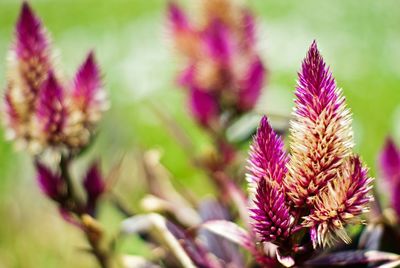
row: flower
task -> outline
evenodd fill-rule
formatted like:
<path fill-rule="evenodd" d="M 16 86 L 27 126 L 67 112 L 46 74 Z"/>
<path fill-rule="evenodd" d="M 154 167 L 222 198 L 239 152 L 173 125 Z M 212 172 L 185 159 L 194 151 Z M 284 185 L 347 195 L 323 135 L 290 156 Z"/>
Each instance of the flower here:
<path fill-rule="evenodd" d="M 50 52 L 50 41 L 40 20 L 33 12 L 29 5 L 25 1 L 22 6 L 20 15 L 16 24 L 15 41 L 10 52 L 6 90 L 4 99 L 5 107 L 5 122 L 7 129 L 7 136 L 14 141 L 19 148 L 26 149 L 34 155 L 38 155 L 49 149 L 59 151 L 66 149 L 77 152 L 87 145 L 102 114 L 108 107 L 105 94 L 102 88 L 100 71 L 95 60 L 94 53 L 90 52 L 85 61 L 79 69 L 73 83 L 66 83 L 58 77 L 56 69 L 52 62 Z"/>
<path fill-rule="evenodd" d="M 194 89 L 205 92 L 201 95 L 213 100 L 216 112 L 213 117 L 215 122 L 226 111 L 240 113 L 253 109 L 261 93 L 265 80 L 265 68 L 255 49 L 255 24 L 253 16 L 249 10 L 233 4 L 229 1 L 219 0 L 217 1 L 202 1 L 202 20 L 197 23 L 193 23 L 176 3 L 170 2 L 168 9 L 168 15 L 170 31 L 177 51 L 185 58 L 187 65 L 180 74 L 178 80 L 179 84 L 187 89 L 189 96 L 189 108 L 197 122 L 205 127 L 210 127 L 210 123 L 204 123 L 204 118 L 197 115 L 209 113 L 207 111 L 198 111 L 198 107 L 192 107 L 198 103 L 192 101 Z"/>
<path fill-rule="evenodd" d="M 86 192 L 87 198 L 87 207 L 88 213 L 94 213 L 95 208 L 97 204 L 97 202 L 100 197 L 104 192 L 106 190 L 106 186 L 99 168 L 97 162 L 96 162 L 91 165 L 91 166 L 87 172 L 83 181 L 83 186 Z"/>
<path fill-rule="evenodd" d="M 24 2 L 16 25 L 15 34 L 15 40 L 10 51 L 8 59 L 8 66 L 7 85 L 5 95 L 5 119 L 8 139 L 16 140 L 21 147 L 29 147 L 30 143 L 33 138 L 33 130 L 32 125 L 34 125 L 33 115 L 37 105 L 39 92 L 43 84 L 47 79 L 48 74 L 52 67 L 52 63 L 50 53 L 50 41 L 44 28 L 40 20 L 33 12 L 27 3 Z"/>
<path fill-rule="evenodd" d="M 284 150 L 284 145 L 282 140 L 273 130 L 266 117 L 264 116 L 261 121 L 256 134 L 250 147 L 250 151 L 248 163 L 249 163 L 248 168 L 249 172 L 247 175 L 247 179 L 251 186 L 257 185 L 261 180 L 268 180 L 275 181 L 279 184 L 282 184 L 287 172 L 287 168 L 286 166 L 289 160 L 288 156 Z"/>
<path fill-rule="evenodd" d="M 266 117 L 263 117 L 252 144 L 250 148 L 248 181 L 249 181 L 251 191 L 255 184 L 256 192 L 253 198 L 254 206 L 251 210 L 251 217 L 254 221 L 253 225 L 254 229 L 260 236 L 262 241 L 267 242 L 277 242 L 285 240 L 290 234 L 291 221 L 289 208 L 284 200 L 286 199 L 282 181 L 287 173 L 286 165 L 289 159 L 283 149 L 283 143 L 280 137 L 275 134 Z"/>
<path fill-rule="evenodd" d="M 59 145 L 63 138 L 64 138 L 63 133 L 65 122 L 66 113 L 64 101 L 64 90 L 57 80 L 52 72 L 49 72 L 47 80 L 43 84 L 39 93 L 36 113 L 36 117 L 38 125 L 38 132 L 35 136 L 43 148 L 48 145 Z"/>
<path fill-rule="evenodd" d="M 54 173 L 48 168 L 44 165 L 38 162 L 36 162 L 37 181 L 43 193 L 50 198 L 56 201 L 60 201 L 64 196 L 65 198 L 66 191 L 66 187 L 60 175 Z"/>
<path fill-rule="evenodd" d="M 352 153 L 353 143 L 351 125 L 351 115 L 345 104 L 345 100 L 321 56 L 314 40 L 303 63 L 296 92 L 295 106 L 290 131 L 290 155 L 285 152 L 281 138 L 273 131 L 266 117 L 262 118 L 250 149 L 248 178 L 252 204 L 250 214 L 254 221 L 253 228 L 263 242 L 271 242 L 281 246 L 284 241 L 290 245 L 292 240 L 288 239 L 291 234 L 305 228 L 315 247 L 332 245 L 335 240 L 340 239 L 347 243 L 351 240 L 344 229 L 346 224 L 361 222 L 360 216 L 368 210 L 368 204 L 372 199 L 370 194 L 372 178 L 368 177 L 367 167 L 363 167 L 360 158 Z"/>
<path fill-rule="evenodd" d="M 387 187 L 386 187 L 390 194 L 390 199 L 392 207 L 396 213 L 398 218 L 400 219 L 400 151 L 391 137 L 387 138 L 383 149 L 380 155 L 379 160 L 381 174 Z"/>
<path fill-rule="evenodd" d="M 368 194 L 372 187 L 372 179 L 368 177 L 368 172 L 367 168 L 363 167 L 359 158 L 355 156 L 353 156 L 346 159 L 346 162 L 342 165 L 338 175 L 327 184 L 327 189 L 320 194 L 316 200 L 313 209 L 309 215 L 304 217 L 303 226 L 311 227 L 312 240 L 315 248 L 317 245 L 328 246 L 332 245 L 337 236 L 345 242 L 349 244 L 350 240 L 343 226 L 348 223 L 356 223 L 362 221 L 356 217 L 369 210 L 366 206 L 372 200 L 372 196 Z"/>
<path fill-rule="evenodd" d="M 335 178 L 346 158 L 351 155 L 353 144 L 353 136 L 351 126 L 351 115 L 345 104 L 345 100 L 340 89 L 336 87 L 336 83 L 318 50 L 315 40 L 311 46 L 306 58 L 303 62 L 296 91 L 296 106 L 293 113 L 290 130 L 290 147 L 291 155 L 288 167 L 289 173 L 285 181 L 290 200 L 298 207 L 312 206 L 313 200 L 330 181 Z"/>
<path fill-rule="evenodd" d="M 80 67 L 75 76 L 72 87 L 72 91 L 68 98 L 68 120 L 66 124 L 65 135 L 66 133 L 66 143 L 73 148 L 81 148 L 88 144 L 88 143 L 96 125 L 101 118 L 104 111 L 108 109 L 108 104 L 104 90 L 102 88 L 100 71 L 95 59 L 94 53 L 90 52 L 84 62 Z"/>

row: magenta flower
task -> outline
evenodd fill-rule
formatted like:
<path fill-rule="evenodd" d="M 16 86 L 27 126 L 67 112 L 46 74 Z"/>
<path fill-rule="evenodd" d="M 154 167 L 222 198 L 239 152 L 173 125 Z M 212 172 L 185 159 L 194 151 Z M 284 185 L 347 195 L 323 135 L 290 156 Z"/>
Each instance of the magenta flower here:
<path fill-rule="evenodd" d="M 83 186 L 86 192 L 87 198 L 87 207 L 88 213 L 89 213 L 93 214 L 95 210 L 97 203 L 97 202 L 101 195 L 105 192 L 106 188 L 105 182 L 100 171 L 97 161 L 91 165 L 91 166 L 87 172 L 83 181 Z"/>
<path fill-rule="evenodd" d="M 314 246 L 331 246 L 338 238 L 348 243 L 350 239 L 345 230 L 345 224 L 360 222 L 359 216 L 368 210 L 367 205 L 373 198 L 369 195 L 372 179 L 367 176 L 367 168 L 363 167 L 359 158 L 352 153 L 352 145 L 351 116 L 345 105 L 344 99 L 337 87 L 314 42 L 311 47 L 303 64 L 296 92 L 296 107 L 294 111 L 294 118 L 291 122 L 290 153 L 289 157 L 284 151 L 282 140 L 275 134 L 265 117 L 261 121 L 259 128 L 250 149 L 248 181 L 252 192 L 256 183 L 256 193 L 251 197 L 254 204 L 250 211 L 255 232 L 259 234 L 261 240 L 281 245 L 283 241 L 290 244 L 288 238 L 292 233 L 306 228 Z"/>
<path fill-rule="evenodd" d="M 39 126 L 38 140 L 45 144 L 58 144 L 62 141 L 63 137 L 63 131 L 65 123 L 66 111 L 64 101 L 64 90 L 58 82 L 56 78 L 51 71 L 48 75 L 48 79 L 44 82 L 38 96 L 38 102 L 36 114 Z"/>
<path fill-rule="evenodd" d="M 342 169 L 335 179 L 328 184 L 327 190 L 322 192 L 314 202 L 314 208 L 308 216 L 304 217 L 303 226 L 310 227 L 311 237 L 315 248 L 318 245 L 327 246 L 331 246 L 337 237 L 347 243 L 351 241 L 345 230 L 344 225 L 350 223 L 359 223 L 362 221 L 356 217 L 369 210 L 365 205 L 373 199 L 368 193 L 372 187 L 371 183 L 372 179 L 368 177 L 367 170 L 361 163 L 359 157 L 349 157 L 342 167 Z"/>
<path fill-rule="evenodd" d="M 24 2 L 16 25 L 15 34 L 15 39 L 8 58 L 8 66 L 7 85 L 5 95 L 6 108 L 5 119 L 9 138 L 17 141 L 24 146 L 29 146 L 33 135 L 32 125 L 34 125 L 32 117 L 36 108 L 38 95 L 43 83 L 46 81 L 48 73 L 52 67 L 50 52 L 50 41 L 47 36 L 46 31 L 38 17 L 34 14 L 28 4 Z"/>
<path fill-rule="evenodd" d="M 108 107 L 108 103 L 106 99 L 106 95 L 102 88 L 101 76 L 99 68 L 95 60 L 94 53 L 90 52 L 84 62 L 80 67 L 75 76 L 72 87 L 72 92 L 68 102 L 68 119 L 65 132 L 67 137 L 67 144 L 74 148 L 84 147 L 89 141 L 92 132 L 93 132 L 96 125 L 101 118 L 102 114 Z"/>
<path fill-rule="evenodd" d="M 281 186 L 275 181 L 264 179 L 262 179 L 258 184 L 256 196 L 255 196 L 254 200 L 256 207 L 255 209 L 251 209 L 254 229 L 260 236 L 262 242 L 273 242 L 278 243 L 286 240 L 290 236 L 291 220 L 289 209 L 285 202 L 285 195 Z"/>
<path fill-rule="evenodd" d="M 192 88 L 190 92 L 190 108 L 193 116 L 196 120 L 200 124 L 204 126 L 210 126 L 216 121 L 218 112 L 219 112 L 217 102 L 213 96 L 213 95 L 200 89 L 196 88 Z"/>
<path fill-rule="evenodd" d="M 400 182 L 400 151 L 391 137 L 387 138 L 383 149 L 379 157 L 380 168 L 384 179 L 391 183 Z"/>
<path fill-rule="evenodd" d="M 37 181 L 43 193 L 51 199 L 58 201 L 65 197 L 65 192 L 66 188 L 62 179 L 60 175 L 54 173 L 48 168 L 44 165 L 38 162 L 36 162 Z"/>
<path fill-rule="evenodd" d="M 5 120 L 7 128 L 7 135 L 16 142 L 19 147 L 26 148 L 33 154 L 39 154 L 48 149 L 72 149 L 76 151 L 81 149 L 89 143 L 92 134 L 97 123 L 108 106 L 105 94 L 102 89 L 100 71 L 95 61 L 93 52 L 89 53 L 88 57 L 77 73 L 74 82 L 64 84 L 57 80 L 57 73 L 52 66 L 50 51 L 50 41 L 41 22 L 25 1 L 16 25 L 15 35 L 16 37 L 10 53 L 5 98 Z"/>
<path fill-rule="evenodd" d="M 381 174 L 387 187 L 386 187 L 390 194 L 391 205 L 400 220 L 400 151 L 391 137 L 387 139 L 379 158 Z"/>
<path fill-rule="evenodd" d="M 291 200 L 297 207 L 312 206 L 313 200 L 330 181 L 335 178 L 346 158 L 350 156 L 352 152 L 353 142 L 351 124 L 351 115 L 345 104 L 345 100 L 335 82 L 330 72 L 318 50 L 314 41 L 302 65 L 302 69 L 300 73 L 296 93 L 296 106 L 293 115 L 295 119 L 291 122 L 290 135 L 291 157 L 289 167 L 289 175 L 285 182 Z"/>
<path fill-rule="evenodd" d="M 171 33 L 177 51 L 185 57 L 187 65 L 179 76 L 178 83 L 187 89 L 189 96 L 189 105 L 193 115 L 200 124 L 206 127 L 211 126 L 199 120 L 198 114 L 208 114 L 208 111 L 200 112 L 197 107 L 190 107 L 197 102 L 193 102 L 193 88 L 203 91 L 215 103 L 217 112 L 214 118 L 218 122 L 222 114 L 226 111 L 241 113 L 253 109 L 261 93 L 265 80 L 265 68 L 255 50 L 255 24 L 253 16 L 249 10 L 236 5 L 228 1 L 203 1 L 202 6 L 203 23 L 193 24 L 178 5 L 172 1 L 169 5 L 168 16 Z M 208 104 L 202 107 L 209 107 Z"/>

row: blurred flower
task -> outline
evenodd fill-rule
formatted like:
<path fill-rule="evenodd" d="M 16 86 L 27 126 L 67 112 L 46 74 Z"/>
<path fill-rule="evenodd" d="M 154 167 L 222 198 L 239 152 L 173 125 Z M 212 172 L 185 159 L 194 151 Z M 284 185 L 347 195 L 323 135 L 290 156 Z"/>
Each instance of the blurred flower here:
<path fill-rule="evenodd" d="M 177 51 L 186 58 L 187 65 L 179 76 L 178 80 L 180 85 L 187 88 L 191 99 L 194 89 L 204 92 L 214 104 L 216 113 L 212 119 L 217 119 L 226 111 L 237 113 L 245 112 L 253 108 L 259 98 L 265 79 L 265 68 L 256 52 L 255 45 L 255 29 L 253 16 L 249 10 L 233 4 L 231 1 L 219 0 L 215 1 L 202 1 L 201 21 L 196 24 L 192 23 L 176 3 L 169 2 L 168 16 L 171 33 Z M 210 127 L 210 123 L 204 123 L 204 117 L 199 117 L 198 114 L 207 114 L 207 111 L 199 113 L 197 107 L 193 107 L 194 102 L 190 100 L 189 106 L 195 119 L 203 126 Z"/>
<path fill-rule="evenodd" d="M 381 174 L 387 187 L 386 187 L 390 194 L 391 206 L 395 211 L 399 220 L 400 220 L 400 150 L 396 145 L 392 138 L 388 137 L 379 158 Z"/>
<path fill-rule="evenodd" d="M 83 181 L 83 185 L 86 192 L 87 198 L 87 207 L 88 213 L 93 214 L 96 207 L 97 202 L 100 197 L 104 192 L 106 188 L 105 182 L 103 178 L 97 162 L 96 162 L 91 165 L 91 166 L 87 172 L 85 177 Z"/>
<path fill-rule="evenodd" d="M 62 140 L 66 114 L 64 100 L 64 91 L 60 84 L 57 81 L 53 73 L 49 71 L 48 78 L 44 83 L 39 92 L 36 115 L 38 126 L 37 138 L 43 148 L 45 145 L 58 145 Z"/>
<path fill-rule="evenodd" d="M 39 183 L 40 188 L 45 195 L 54 200 L 59 202 L 65 195 L 66 187 L 64 184 L 64 182 L 59 174 L 54 173 L 48 168 L 44 165 L 38 162 L 36 162 L 37 179 L 38 185 Z"/>
<path fill-rule="evenodd" d="M 101 80 L 99 68 L 95 62 L 93 52 L 89 53 L 88 57 L 77 73 L 72 85 L 62 83 L 58 78 L 57 73 L 51 61 L 50 50 L 50 41 L 41 22 L 25 1 L 21 10 L 20 16 L 16 24 L 15 41 L 10 52 L 5 100 L 5 121 L 7 129 L 7 136 L 11 139 L 15 140 L 18 147 L 27 148 L 32 154 L 39 154 L 48 149 L 61 149 L 65 148 L 79 150 L 89 143 L 91 135 L 97 122 L 101 119 L 102 113 L 108 106 L 104 92 L 101 87 Z"/>
<path fill-rule="evenodd" d="M 363 167 L 359 158 L 352 153 L 352 144 L 351 115 L 345 105 L 345 101 L 326 66 L 314 41 L 303 64 L 296 93 L 294 118 L 291 122 L 290 156 L 284 152 L 282 140 L 274 132 L 265 117 L 262 119 L 250 149 L 248 179 L 253 203 L 250 213 L 254 221 L 253 225 L 255 230 L 260 236 L 262 241 L 272 242 L 279 245 L 291 235 L 291 230 L 298 230 L 302 228 L 309 228 L 309 234 L 314 246 L 330 246 L 338 237 L 347 243 L 351 240 L 346 233 L 344 226 L 349 223 L 360 222 L 359 217 L 363 212 L 367 211 L 367 205 L 372 199 L 368 192 L 371 188 L 372 179 L 367 176 L 367 168 Z"/>
<path fill-rule="evenodd" d="M 5 121 L 7 128 L 7 137 L 13 140 L 16 140 L 21 147 L 29 146 L 33 138 L 32 127 L 34 123 L 32 119 L 35 112 L 38 99 L 39 92 L 47 78 L 49 70 L 52 68 L 50 53 L 50 41 L 42 24 L 38 17 L 34 14 L 28 4 L 24 2 L 16 25 L 15 34 L 15 40 L 12 46 L 8 59 L 8 66 L 7 85 L 5 95 L 5 104 L 6 108 Z"/>
<path fill-rule="evenodd" d="M 81 66 L 76 74 L 72 87 L 72 92 L 68 99 L 68 119 L 65 133 L 67 137 L 67 144 L 72 147 L 83 147 L 88 144 L 92 133 L 97 123 L 101 118 L 103 112 L 108 108 L 108 104 L 105 93 L 102 88 L 100 70 L 95 60 L 94 53 L 90 52 L 85 61 Z"/>

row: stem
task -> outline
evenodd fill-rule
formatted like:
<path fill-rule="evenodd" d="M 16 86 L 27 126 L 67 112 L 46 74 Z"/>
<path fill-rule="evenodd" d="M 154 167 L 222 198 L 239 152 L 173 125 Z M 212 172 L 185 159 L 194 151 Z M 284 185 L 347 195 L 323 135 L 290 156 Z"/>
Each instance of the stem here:
<path fill-rule="evenodd" d="M 86 214 L 81 202 L 76 195 L 74 187 L 71 176 L 69 170 L 69 166 L 72 159 L 66 156 L 62 156 L 59 166 L 62 178 L 65 182 L 67 189 L 67 197 L 66 204 L 63 204 L 70 212 L 74 214 L 82 221 Z M 85 236 L 90 246 L 91 246 L 93 255 L 95 256 L 101 268 L 109 268 L 109 256 L 107 252 L 101 248 L 99 235 L 94 235 L 92 230 L 91 230 L 85 226 L 81 229 L 85 232 Z"/>

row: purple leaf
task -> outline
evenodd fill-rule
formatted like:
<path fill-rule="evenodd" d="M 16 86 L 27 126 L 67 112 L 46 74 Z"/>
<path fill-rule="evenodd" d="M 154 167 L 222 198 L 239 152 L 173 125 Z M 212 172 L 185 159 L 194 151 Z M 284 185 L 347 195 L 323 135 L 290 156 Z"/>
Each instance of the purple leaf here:
<path fill-rule="evenodd" d="M 201 227 L 211 232 L 227 239 L 235 243 L 252 252 L 254 251 L 254 247 L 252 239 L 249 233 L 245 230 L 239 226 L 232 222 L 224 220 L 212 220 L 206 222 L 201 225 Z"/>
<path fill-rule="evenodd" d="M 306 264 L 312 267 L 340 266 L 345 266 L 357 264 L 364 264 L 383 263 L 400 259 L 400 255 L 392 253 L 377 251 L 353 250 L 355 251 L 346 251 L 331 253 L 311 260 L 306 262 Z"/>

